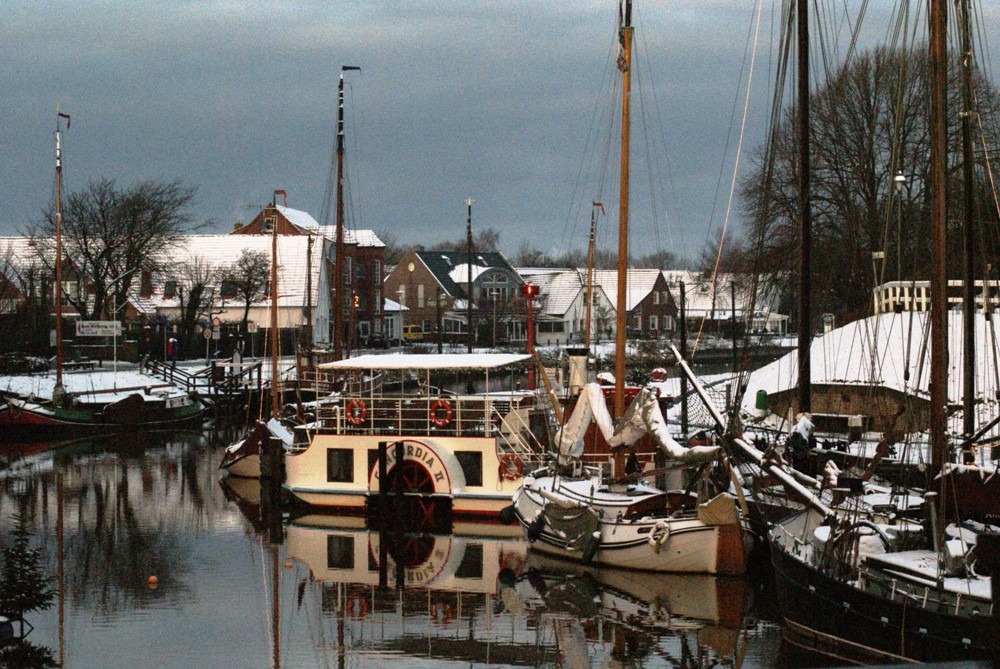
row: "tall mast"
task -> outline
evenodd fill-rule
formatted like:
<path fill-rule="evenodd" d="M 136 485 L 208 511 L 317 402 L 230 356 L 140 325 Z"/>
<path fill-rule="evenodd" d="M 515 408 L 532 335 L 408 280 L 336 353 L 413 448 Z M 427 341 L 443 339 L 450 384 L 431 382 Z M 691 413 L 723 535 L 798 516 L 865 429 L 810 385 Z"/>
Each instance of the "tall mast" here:
<path fill-rule="evenodd" d="M 945 272 L 946 260 L 946 222 L 947 202 L 946 179 L 947 142 L 946 107 L 947 83 L 947 0 L 931 0 L 929 17 L 930 45 L 930 154 L 932 247 L 931 286 L 931 372 L 930 385 L 931 407 L 931 461 L 934 472 L 939 471 L 944 461 L 945 447 L 945 427 L 948 377 L 947 304 Z"/>
<path fill-rule="evenodd" d="M 343 195 L 344 179 L 344 72 L 352 70 L 360 70 L 360 67 L 344 65 L 340 73 L 338 89 L 337 167 L 336 198 L 335 278 L 334 331 L 334 356 L 337 361 L 343 358 L 343 335 L 345 302 L 343 273 L 344 269 L 344 199 Z"/>
<path fill-rule="evenodd" d="M 614 416 L 618 417 L 624 414 L 624 390 L 626 345 L 627 303 L 628 225 L 629 191 L 629 162 L 631 55 L 633 28 L 631 24 L 632 0 L 625 0 L 623 13 L 620 6 L 621 22 L 619 29 L 620 53 L 618 65 L 622 73 L 621 165 L 619 200 L 619 244 L 617 274 L 618 283 L 617 290 L 616 338 L 615 351 L 615 389 Z"/>
<path fill-rule="evenodd" d="M 974 161 L 972 145 L 972 132 L 973 104 L 971 88 L 972 50 L 970 38 L 970 0 L 962 0 L 957 4 L 961 49 L 960 83 L 962 94 L 962 109 L 961 116 L 962 132 L 964 221 L 963 230 L 964 256 L 963 327 L 963 434 L 970 435 L 975 431 L 974 398 L 976 386 L 975 380 L 975 307 L 974 184 Z"/>
<path fill-rule="evenodd" d="M 800 221 L 800 244 L 799 267 L 800 280 L 798 314 L 799 327 L 798 340 L 798 412 L 810 411 L 811 399 L 811 367 L 810 363 L 811 333 L 811 307 L 810 303 L 811 281 L 811 226 L 810 190 L 809 85 L 809 67 L 808 0 L 798 0 L 797 5 L 797 67 L 798 71 L 797 106 L 798 117 L 797 132 L 799 172 L 798 205 Z"/>
<path fill-rule="evenodd" d="M 596 211 L 598 207 L 604 208 L 602 204 L 597 201 L 593 202 L 588 250 L 587 271 L 586 300 L 586 311 L 585 334 L 584 346 L 589 349 L 591 340 L 593 289 L 593 260 L 596 237 Z"/>
<path fill-rule="evenodd" d="M 55 329 L 56 351 L 56 388 L 62 388 L 62 365 L 63 361 L 62 338 L 62 282 L 61 278 L 62 252 L 61 227 L 62 222 L 61 201 L 61 173 L 62 169 L 61 150 L 60 118 L 66 118 L 69 122 L 69 116 L 61 113 L 57 105 L 57 124 L 55 134 L 55 263 L 54 270 L 55 292 Z M 54 392 L 53 399 L 57 396 Z"/>
<path fill-rule="evenodd" d="M 467 349 L 469 353 L 473 352 L 475 329 L 473 321 L 473 281 L 472 274 L 473 252 L 472 215 L 472 206 L 475 201 L 469 196 L 466 201 L 467 209 L 467 232 L 466 236 L 467 270 L 467 320 L 468 326 Z"/>
<path fill-rule="evenodd" d="M 278 388 L 279 380 L 278 363 L 280 335 L 278 329 L 278 282 L 277 219 L 271 224 L 272 247 L 270 284 L 270 304 L 271 362 L 271 409 L 272 417 L 276 419 L 280 418 L 279 390 Z M 276 211 L 276 196 L 284 191 L 275 190 L 272 199 L 272 216 Z"/>

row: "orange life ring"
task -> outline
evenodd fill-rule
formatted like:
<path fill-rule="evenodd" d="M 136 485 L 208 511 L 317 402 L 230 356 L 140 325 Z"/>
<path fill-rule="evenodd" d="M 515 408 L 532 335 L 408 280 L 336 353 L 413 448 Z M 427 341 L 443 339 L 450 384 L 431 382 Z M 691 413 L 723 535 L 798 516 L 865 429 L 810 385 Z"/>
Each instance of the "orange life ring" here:
<path fill-rule="evenodd" d="M 348 599 L 346 611 L 351 618 L 359 620 L 365 618 L 368 610 L 368 604 L 366 599 L 359 595 L 353 595 Z"/>
<path fill-rule="evenodd" d="M 450 604 L 442 603 L 435 603 L 432 607 L 431 612 L 432 618 L 437 622 L 443 624 L 447 624 L 452 621 L 453 611 Z"/>
<path fill-rule="evenodd" d="M 429 417 L 432 423 L 439 427 L 444 427 L 450 424 L 452 416 L 452 409 L 450 403 L 444 399 L 437 399 L 431 406 L 429 412 Z"/>
<path fill-rule="evenodd" d="M 346 418 L 349 423 L 355 426 L 361 425 L 365 420 L 367 416 L 367 409 L 365 403 L 359 398 L 353 398 L 346 404 Z"/>
<path fill-rule="evenodd" d="M 500 476 L 504 479 L 509 480 L 515 480 L 522 477 L 524 465 L 520 458 L 516 454 L 508 453 L 503 456 L 500 460 L 499 469 Z"/>

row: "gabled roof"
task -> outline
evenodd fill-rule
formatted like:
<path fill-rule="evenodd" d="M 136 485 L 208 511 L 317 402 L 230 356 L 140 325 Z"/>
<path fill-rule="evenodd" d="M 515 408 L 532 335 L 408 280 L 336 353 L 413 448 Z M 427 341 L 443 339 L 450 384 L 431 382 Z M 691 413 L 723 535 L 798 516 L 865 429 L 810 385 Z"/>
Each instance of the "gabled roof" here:
<path fill-rule="evenodd" d="M 471 273 L 473 282 L 485 272 L 491 269 L 500 269 L 509 273 L 519 280 L 521 279 L 501 252 L 491 252 L 473 253 L 471 271 L 468 254 L 463 251 L 413 251 L 419 260 L 425 265 L 448 295 L 452 297 L 466 296 L 466 284 Z"/>
<path fill-rule="evenodd" d="M 654 269 L 628 269 L 627 273 L 626 306 L 627 311 L 631 311 L 651 293 L 660 275 L 660 270 Z M 593 277 L 595 285 L 599 285 L 612 302 L 617 303 L 618 277 L 616 270 L 594 270 Z"/>
<path fill-rule="evenodd" d="M 541 312 L 553 316 L 564 316 L 585 287 L 586 281 L 586 272 L 577 269 L 555 268 L 519 268 L 518 271 L 524 280 L 538 286 L 540 295 L 544 297 Z M 595 281 L 595 290 L 599 288 Z"/>

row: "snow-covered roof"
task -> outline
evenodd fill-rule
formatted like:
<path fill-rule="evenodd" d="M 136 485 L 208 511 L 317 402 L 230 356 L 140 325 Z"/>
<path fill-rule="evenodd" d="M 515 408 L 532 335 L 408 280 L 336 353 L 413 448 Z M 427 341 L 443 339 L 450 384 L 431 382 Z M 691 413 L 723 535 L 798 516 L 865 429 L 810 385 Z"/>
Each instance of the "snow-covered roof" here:
<path fill-rule="evenodd" d="M 143 301 L 156 308 L 179 307 L 178 297 L 164 297 L 165 281 L 174 280 L 183 286 L 185 266 L 196 259 L 211 268 L 222 269 L 230 266 L 238 260 L 244 250 L 260 251 L 271 257 L 272 239 L 270 235 L 185 235 L 169 250 L 169 259 L 164 259 L 166 270 L 153 276 L 153 294 Z M 290 235 L 278 235 L 278 307 L 305 306 L 306 297 L 309 241 L 308 236 Z M 313 244 L 311 266 L 312 306 L 317 306 L 322 267 L 322 244 Z M 251 306 L 264 306 L 268 303 L 266 298 Z M 241 298 L 229 298 L 235 304 Z"/>
<path fill-rule="evenodd" d="M 811 384 L 834 384 L 877 385 L 925 397 L 929 397 L 930 365 L 928 313 L 903 312 L 882 314 L 855 321 L 813 339 L 810 350 Z M 1000 347 L 993 338 L 994 328 L 1000 326 L 1000 315 L 993 314 L 989 321 L 980 314 L 975 317 L 976 356 L 975 396 L 981 411 L 996 414 L 996 399 L 999 395 L 997 364 L 1000 359 Z M 798 382 L 797 351 L 792 351 L 781 358 L 753 372 L 749 378 L 743 403 L 744 409 L 752 410 L 756 392 L 762 389 L 770 393 L 794 389 Z M 960 311 L 950 311 L 948 339 L 949 357 L 948 380 L 948 400 L 958 405 L 963 399 L 963 325 Z"/>
<path fill-rule="evenodd" d="M 344 360 L 324 363 L 317 366 L 322 369 L 378 371 L 382 370 L 435 369 L 492 369 L 529 361 L 531 356 L 523 354 L 474 353 L 470 354 L 450 353 L 448 354 L 392 354 L 380 355 L 370 354 Z"/>
<path fill-rule="evenodd" d="M 293 225 L 303 231 L 318 233 L 320 227 L 316 220 L 307 212 L 290 208 L 280 205 L 276 205 L 277 210 Z"/>
<path fill-rule="evenodd" d="M 348 229 L 345 225 L 344 236 L 344 243 L 356 245 L 360 247 L 384 247 L 385 245 L 373 230 L 358 230 Z M 319 232 L 326 238 L 332 241 L 336 241 L 336 225 L 323 225 L 319 227 Z"/>
<path fill-rule="evenodd" d="M 627 275 L 626 302 L 626 310 L 630 312 L 651 293 L 660 274 L 660 270 L 652 269 L 629 269 Z M 599 285 L 614 304 L 617 300 L 618 278 L 617 270 L 593 270 L 593 280 L 595 285 Z"/>

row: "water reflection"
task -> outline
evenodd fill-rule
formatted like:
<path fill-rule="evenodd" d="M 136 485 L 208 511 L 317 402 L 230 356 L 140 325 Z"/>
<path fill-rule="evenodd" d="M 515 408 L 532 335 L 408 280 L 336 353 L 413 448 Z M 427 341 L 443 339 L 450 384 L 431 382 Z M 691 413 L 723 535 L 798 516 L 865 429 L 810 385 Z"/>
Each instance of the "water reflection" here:
<path fill-rule="evenodd" d="M 285 519 L 269 537 L 256 482 L 225 479 L 217 467 L 225 441 L 206 433 L 177 433 L 27 446 L 0 445 L 0 543 L 7 542 L 14 512 L 25 513 L 45 558 L 46 571 L 59 586 L 59 607 L 32 616 L 31 648 L 50 651 L 64 667 L 150 666 L 189 668 L 230 666 L 279 667 L 375 666 L 408 667 L 418 660 L 440 666 L 578 667 L 773 666 L 778 628 L 754 615 L 754 587 L 742 579 L 637 574 L 567 565 L 532 554 L 516 528 L 484 524 L 457 524 L 449 534 L 381 534 L 367 529 L 361 519 L 309 516 Z"/>

